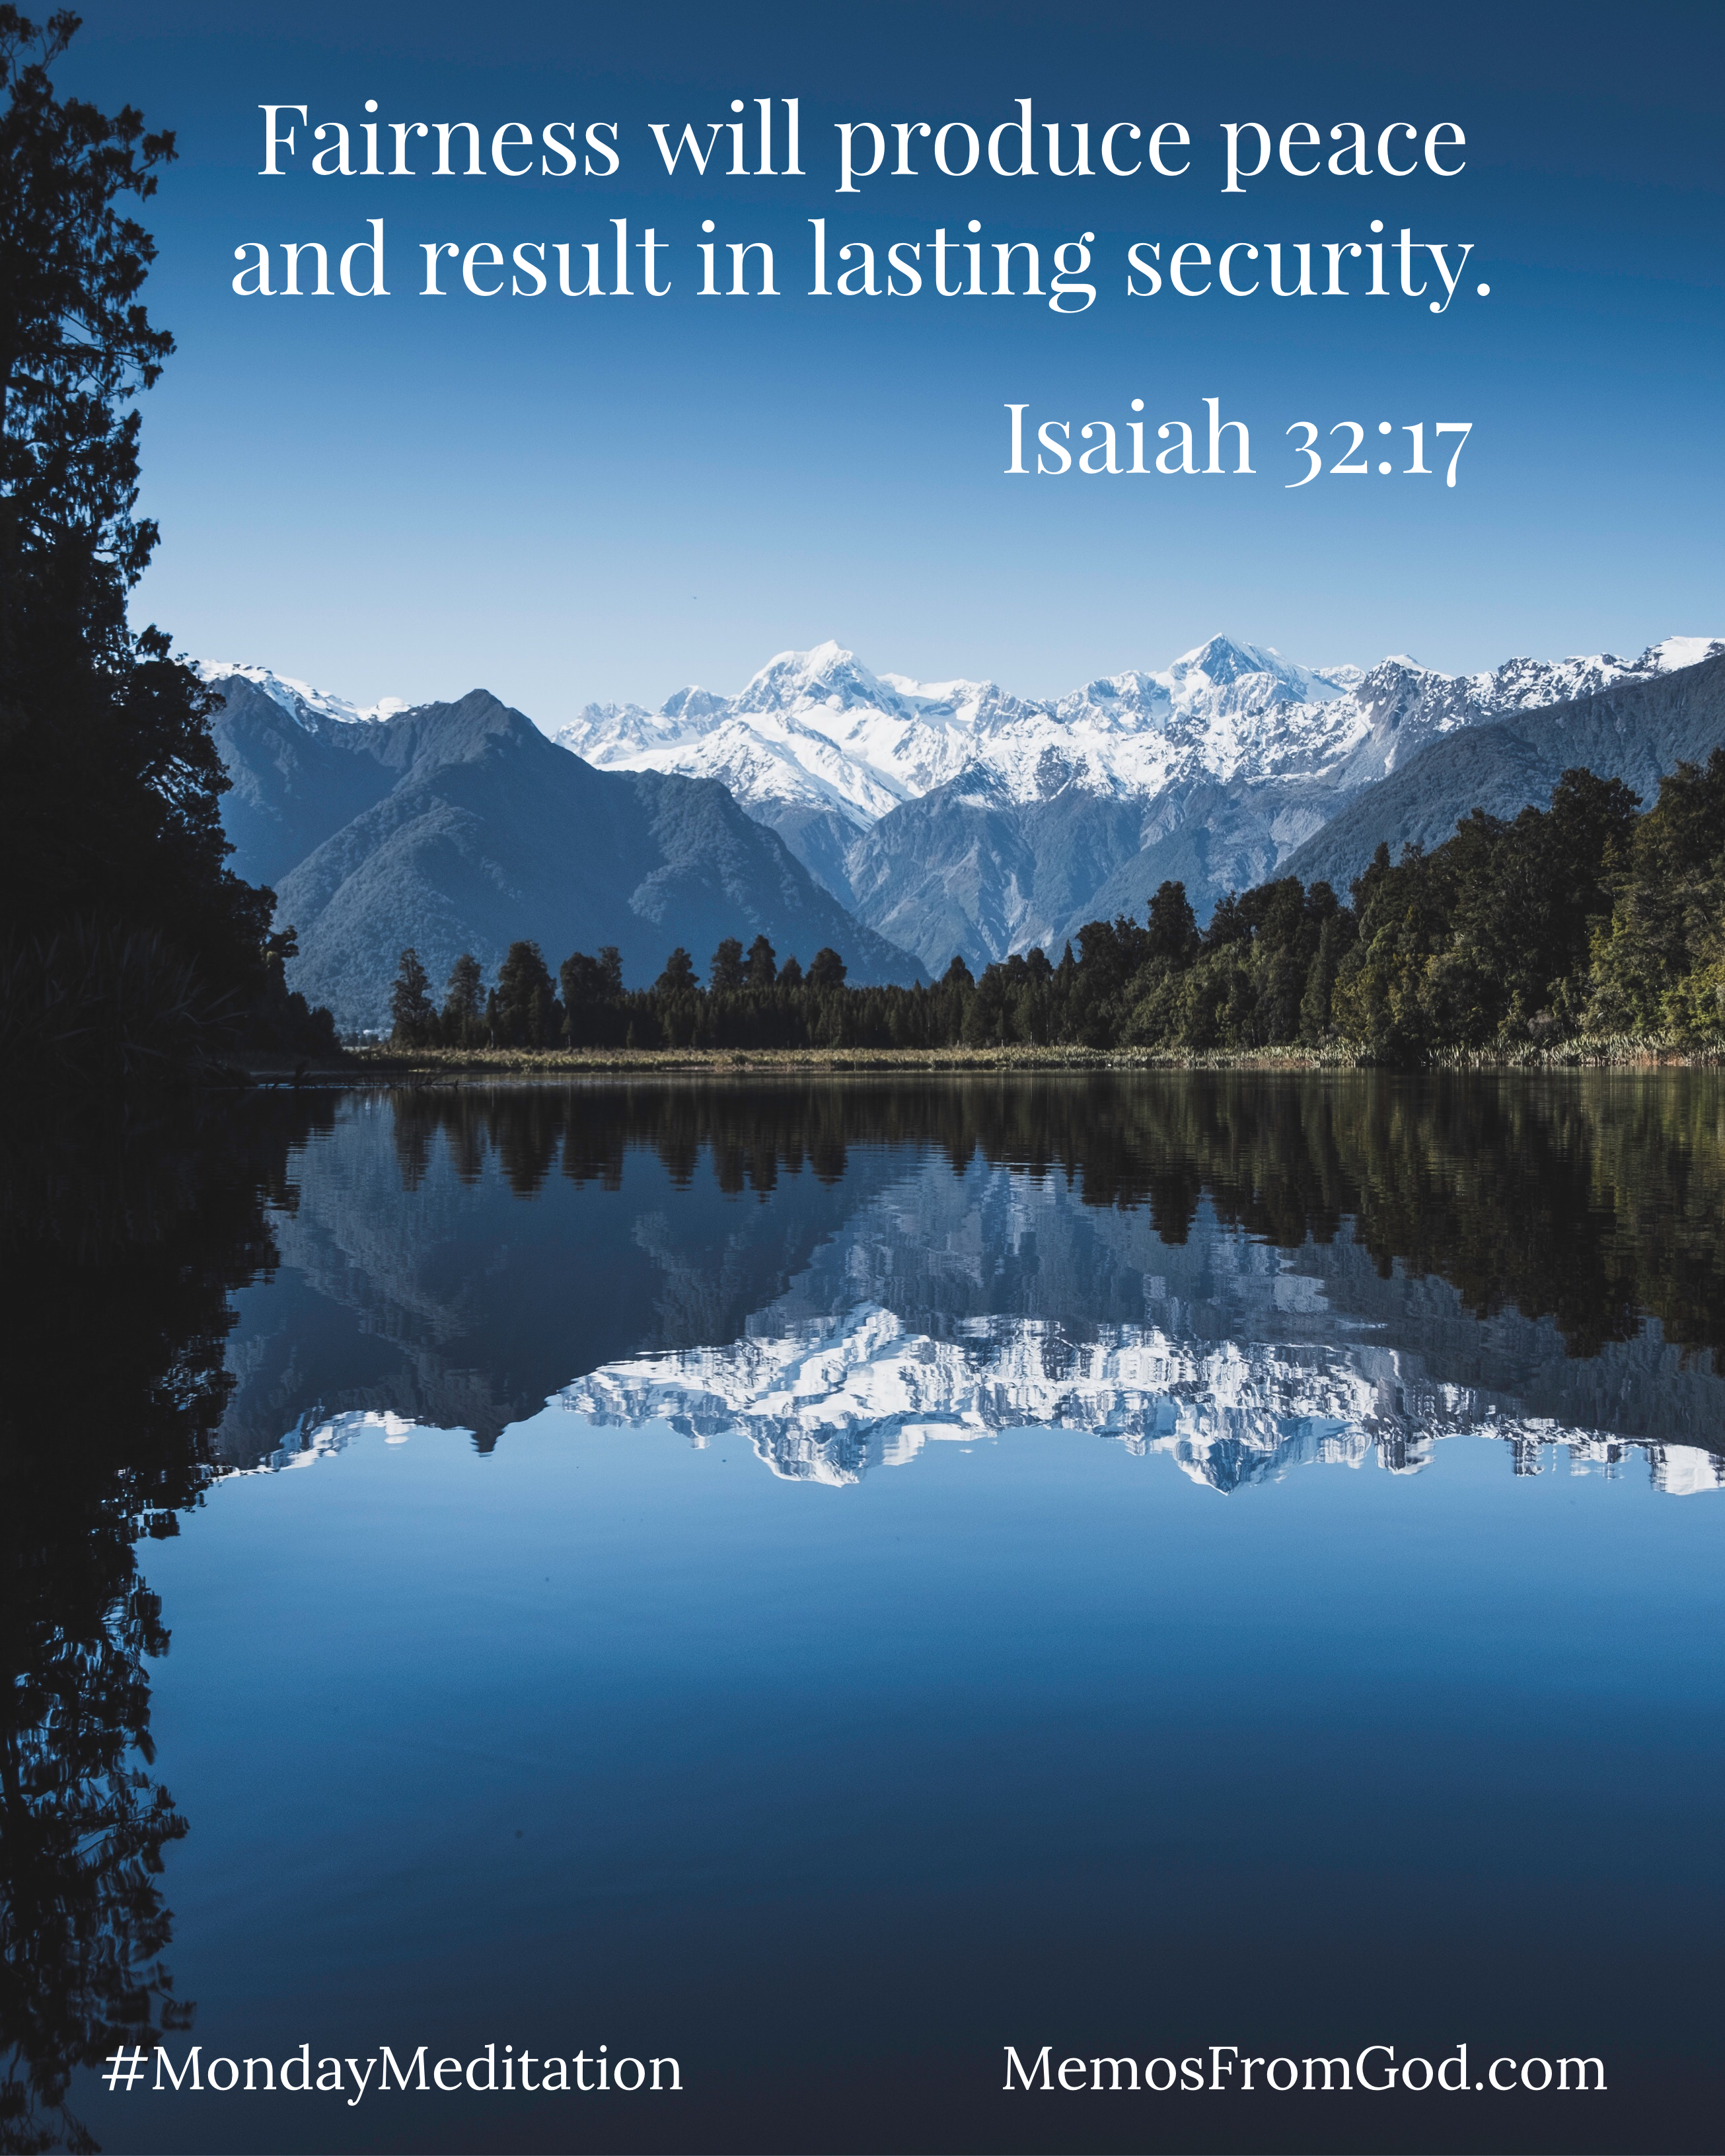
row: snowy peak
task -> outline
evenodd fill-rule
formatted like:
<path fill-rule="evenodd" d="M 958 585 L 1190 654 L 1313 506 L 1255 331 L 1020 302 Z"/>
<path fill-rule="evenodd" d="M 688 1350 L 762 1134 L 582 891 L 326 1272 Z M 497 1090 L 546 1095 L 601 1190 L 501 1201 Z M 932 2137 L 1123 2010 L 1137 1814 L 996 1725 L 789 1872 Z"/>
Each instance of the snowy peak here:
<path fill-rule="evenodd" d="M 612 767 L 648 767 L 638 761 L 656 750 L 699 740 L 711 719 L 724 716 L 724 705 L 696 688 L 680 690 L 658 712 L 649 712 L 637 705 L 588 704 L 555 737 L 562 744 L 589 761 Z M 690 700 L 704 700 L 691 710 Z M 711 713 L 705 707 L 708 702 L 717 706 Z"/>
<path fill-rule="evenodd" d="M 1362 677 L 1349 692 L 1364 721 L 1358 750 L 1349 760 L 1342 775 L 1358 782 L 1384 775 L 1430 740 L 1461 726 L 1508 717 L 1517 712 L 1568 701 L 1696 664 L 1725 649 L 1720 639 L 1676 636 L 1654 645 L 1630 662 L 1606 652 L 1550 663 L 1518 655 L 1494 669 L 1454 677 L 1425 668 L 1404 655 L 1385 660 Z"/>
<path fill-rule="evenodd" d="M 1030 804 L 1072 793 L 1153 804 L 1173 789 L 1207 783 L 1311 782 L 1342 797 L 1384 776 L 1441 733 L 1689 665 L 1725 649 L 1718 639 L 1673 636 L 1629 662 L 1607 653 L 1548 663 L 1520 656 L 1480 674 L 1448 676 L 1398 654 L 1365 671 L 1353 665 L 1310 669 L 1267 647 L 1217 634 L 1158 671 L 1135 670 L 1100 676 L 1054 700 L 1020 699 L 992 681 L 962 678 L 932 682 L 872 669 L 836 640 L 777 654 L 731 697 L 687 687 L 653 713 L 635 706 L 589 706 L 557 738 L 602 767 L 671 771 L 720 779 L 752 816 L 777 828 L 808 865 L 850 902 L 843 857 L 859 836 L 894 808 L 944 787 L 973 804 Z"/>
<path fill-rule="evenodd" d="M 1649 648 L 1638 665 L 1650 667 L 1656 672 L 1676 671 L 1725 653 L 1725 641 L 1711 638 L 1674 636 Z"/>
<path fill-rule="evenodd" d="M 1165 676 L 1176 701 L 1186 705 L 1219 691 L 1234 690 L 1240 707 L 1257 709 L 1273 702 L 1323 702 L 1342 693 L 1337 685 L 1309 669 L 1289 663 L 1277 651 L 1218 635 L 1175 660 Z"/>
<path fill-rule="evenodd" d="M 704 721 L 722 716 L 728 708 L 726 700 L 692 684 L 674 693 L 661 707 L 664 716 L 696 726 Z M 615 706 L 603 707 L 588 706 L 592 709 L 617 710 Z"/>
<path fill-rule="evenodd" d="M 588 704 L 554 738 L 599 768 L 660 772 L 718 780 L 753 819 L 777 829 L 804 865 L 847 906 L 854 901 L 849 857 L 859 840 L 891 811 L 942 788 L 969 805 L 1009 811 L 1076 796 L 1144 804 L 1146 834 L 1162 832 L 1184 798 L 1220 784 L 1303 788 L 1309 798 L 1275 825 L 1278 860 L 1362 787 L 1382 779 L 1442 734 L 1688 667 L 1725 651 L 1722 639 L 1674 634 L 1627 661 L 1608 651 L 1550 662 L 1520 655 L 1474 674 L 1448 675 L 1397 654 L 1371 666 L 1306 667 L 1271 648 L 1219 633 L 1157 670 L 1132 669 L 1097 676 L 1057 698 L 1021 698 L 992 680 L 960 677 L 933 681 L 874 670 L 836 640 L 776 654 L 732 696 L 687 685 L 652 711 L 634 703 Z M 364 723 L 408 708 L 398 698 L 362 707 L 257 665 L 203 661 L 204 680 L 242 675 L 309 732 Z"/>
<path fill-rule="evenodd" d="M 387 697 L 371 706 L 361 706 L 321 690 L 302 680 L 278 675 L 265 666 L 249 662 L 199 660 L 193 662 L 193 670 L 208 684 L 238 676 L 253 684 L 308 732 L 317 732 L 326 724 L 351 725 L 384 719 L 411 707 L 405 700 Z"/>
<path fill-rule="evenodd" d="M 839 713 L 860 706 L 906 717 L 911 715 L 905 699 L 844 648 L 829 640 L 806 652 L 786 651 L 777 654 L 761 669 L 729 704 L 737 712 L 803 712 L 817 706 Z"/>
<path fill-rule="evenodd" d="M 1641 680 L 1696 664 L 1725 650 L 1725 642 L 1709 638 L 1673 636 L 1649 647 L 1639 658 L 1627 661 L 1609 652 L 1549 663 L 1518 656 L 1507 660 L 1495 670 L 1455 678 L 1466 687 L 1484 711 L 1494 716 L 1594 694 L 1622 682 Z"/>
<path fill-rule="evenodd" d="M 839 1486 L 910 1462 L 941 1443 L 967 1445 L 1029 1429 L 1090 1434 L 1140 1457 L 1163 1456 L 1208 1488 L 1227 1492 L 1316 1464 L 1418 1473 L 1445 1439 L 1469 1434 L 1507 1445 L 1517 1476 L 1554 1467 L 1562 1445 L 1571 1472 L 1605 1471 L 1639 1446 L 1660 1489 L 1700 1494 L 1725 1487 L 1725 1459 L 1555 1414 L 1562 1398 L 1531 1399 L 1448 1381 L 1422 1343 L 1445 1341 L 1461 1304 L 1453 1286 L 1399 1281 L 1386 1299 L 1374 1260 L 1350 1228 L 1327 1244 L 1275 1248 L 1240 1227 L 1209 1224 L 1186 1245 L 1163 1245 L 1084 1202 L 1059 1174 L 1039 1177 L 973 1163 L 958 1177 L 933 1161 L 891 1179 L 823 1240 L 771 1300 L 751 1308 L 732 1337 L 629 1355 L 586 1373 L 552 1397 L 598 1426 L 670 1425 L 697 1445 L 745 1443 L 774 1475 Z M 1516 1365 L 1532 1369 L 1557 1343 L 1548 1320 L 1517 1320 L 1548 1344 Z M 1117 1315 L 1093 1320 L 1100 1300 Z"/>

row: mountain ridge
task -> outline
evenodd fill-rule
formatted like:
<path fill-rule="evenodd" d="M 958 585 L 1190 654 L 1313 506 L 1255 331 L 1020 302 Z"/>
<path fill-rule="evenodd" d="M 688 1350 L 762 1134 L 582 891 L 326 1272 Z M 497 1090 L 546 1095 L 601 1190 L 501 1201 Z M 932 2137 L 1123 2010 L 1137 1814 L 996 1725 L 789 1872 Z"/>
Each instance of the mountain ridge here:
<path fill-rule="evenodd" d="M 814 875 L 865 921 L 938 969 L 954 949 L 984 963 L 1035 944 L 1051 948 L 1098 913 L 1139 910 L 1164 873 L 1181 878 L 1203 917 L 1223 893 L 1266 876 L 1352 799 L 1440 738 L 1520 710 L 1666 674 L 1725 646 L 1707 638 L 1668 638 L 1630 661 L 1606 652 L 1552 663 L 1517 657 L 1475 675 L 1448 675 L 1401 656 L 1322 670 L 1295 665 L 1271 648 L 1215 636 L 1156 673 L 1129 669 L 1051 699 L 1017 698 L 992 681 L 926 682 L 872 670 L 837 643 L 777 654 L 731 698 L 691 686 L 651 714 L 637 706 L 590 706 L 556 737 L 604 768 L 676 769 L 719 778 L 751 814 L 777 829 Z"/>
<path fill-rule="evenodd" d="M 1429 850 L 1452 836 L 1457 821 L 1477 808 L 1507 819 L 1528 805 L 1543 805 L 1563 770 L 1579 765 L 1625 780 L 1649 803 L 1656 796 L 1659 779 L 1681 761 L 1698 762 L 1725 739 L 1725 649 L 1698 664 L 1650 681 L 1625 682 L 1570 701 L 1529 711 L 1430 744 L 1399 772 L 1352 802 L 1281 865 L 1281 872 L 1307 881 L 1327 880 L 1343 894 L 1384 842 L 1394 857 L 1409 843 Z"/>
<path fill-rule="evenodd" d="M 218 681 L 224 701 L 213 728 L 233 785 L 226 820 L 238 872 L 276 890 L 278 919 L 299 934 L 290 983 L 352 1028 L 381 1022 L 401 949 L 416 947 L 436 984 L 464 949 L 494 968 L 511 940 L 537 940 L 553 967 L 571 950 L 617 944 L 630 980 L 650 980 L 680 942 L 702 960 L 722 937 L 765 933 L 783 956 L 838 947 L 858 981 L 922 978 L 917 962 L 850 916 L 771 830 L 746 815 L 721 785 L 676 774 L 600 772 L 552 742 L 525 716 L 481 690 L 451 703 L 398 709 L 377 716 L 285 702 L 242 674 Z"/>
<path fill-rule="evenodd" d="M 1155 674 L 1127 669 L 1054 699 L 1020 699 L 993 683 L 877 674 L 837 643 L 777 654 L 731 698 L 691 685 L 660 706 L 588 706 L 579 721 L 553 734 L 480 690 L 453 705 L 354 704 L 250 664 L 219 672 L 229 717 L 218 729 L 234 786 L 223 810 L 239 873 L 275 887 L 303 942 L 295 985 L 357 1009 L 362 973 L 377 992 L 377 940 L 424 916 L 435 978 L 441 940 L 470 921 L 475 947 L 502 934 L 500 892 L 523 918 L 590 921 L 583 944 L 617 942 L 632 978 L 650 978 L 665 953 L 644 949 L 649 927 L 700 945 L 721 901 L 735 916 L 716 934 L 760 931 L 806 958 L 812 891 L 834 909 L 826 932 L 862 981 L 942 971 L 956 952 L 977 966 L 1035 946 L 1055 951 L 1091 919 L 1141 914 L 1160 881 L 1183 881 L 1201 921 L 1223 894 L 1286 872 L 1346 886 L 1381 837 L 1435 844 L 1475 804 L 1503 814 L 1545 798 L 1562 767 L 1586 760 L 1650 793 L 1661 770 L 1720 737 L 1713 720 L 1638 732 L 1634 699 L 1725 654 L 1720 639 L 1669 637 L 1630 661 L 1607 652 L 1551 663 L 1518 657 L 1473 675 L 1448 675 L 1395 655 L 1371 668 L 1297 666 L 1269 647 L 1214 637 Z M 574 859 L 546 825 L 530 735 L 549 752 L 572 827 L 622 816 L 638 849 L 629 865 L 607 854 L 604 830 Z M 524 783 L 514 804 L 466 767 L 496 764 L 499 713 L 518 736 L 511 766 Z M 727 808 L 670 807 L 666 788 L 711 788 Z M 1575 711 L 1533 737 L 1502 729 L 1521 713 Z M 1600 698 L 1630 698 L 1616 733 L 1587 719 Z M 572 775 L 574 767 L 624 787 L 611 810 Z M 701 859 L 681 826 L 714 818 Z"/>

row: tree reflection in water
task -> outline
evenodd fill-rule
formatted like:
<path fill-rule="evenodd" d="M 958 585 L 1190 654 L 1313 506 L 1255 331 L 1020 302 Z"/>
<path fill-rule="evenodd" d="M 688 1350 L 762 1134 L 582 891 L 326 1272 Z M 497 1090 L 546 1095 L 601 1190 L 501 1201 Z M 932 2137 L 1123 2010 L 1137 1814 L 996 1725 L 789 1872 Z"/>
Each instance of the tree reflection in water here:
<path fill-rule="evenodd" d="M 1676 1348 L 1725 1349 L 1725 1085 L 1710 1070 L 1548 1078 L 1159 1073 L 825 1080 L 617 1082 L 567 1088 L 425 1090 L 394 1096 L 394 1137 L 405 1188 L 418 1188 L 440 1135 L 464 1180 L 497 1172 L 519 1197 L 533 1197 L 552 1173 L 619 1188 L 630 1147 L 651 1147 L 677 1183 L 688 1183 L 704 1155 L 721 1191 L 770 1193 L 785 1173 L 839 1183 L 855 1147 L 937 1149 L 958 1173 L 975 1158 L 1038 1175 L 1062 1174 L 1087 1204 L 1146 1211 L 1163 1242 L 1183 1244 L 1206 1198 L 1220 1222 L 1283 1248 L 1332 1241 L 1347 1224 L 1386 1277 L 1394 1267 L 1446 1280 L 1477 1317 L 1512 1305 L 1528 1319 L 1552 1318 L 1575 1357 L 1634 1337 L 1651 1315 Z"/>
<path fill-rule="evenodd" d="M 0 1250 L 13 1353 L 0 1414 L 0 1652 L 4 1658 L 0 1752 L 0 2148 L 11 2152 L 95 2146 L 66 2105 L 74 2070 L 189 2019 L 163 1959 L 172 1926 L 159 1884 L 164 1846 L 187 1831 L 167 1789 L 154 1778 L 146 1657 L 166 1653 L 169 1637 L 136 1558 L 138 1541 L 171 1536 L 207 1485 L 211 1439 L 229 1388 L 223 1368 L 230 1291 L 271 1263 L 265 1194 L 279 1197 L 288 1146 L 320 1112 L 253 1103 L 198 1124 L 31 1121 L 0 1138 Z"/>
<path fill-rule="evenodd" d="M 629 1082 L 398 1093 L 385 1110 L 397 1161 L 382 1176 L 412 1205 L 440 1151 L 462 1183 L 491 1183 L 531 1204 L 553 1178 L 619 1188 L 632 1150 L 649 1148 L 677 1187 L 708 1175 L 721 1193 L 766 1196 L 799 1177 L 802 1195 L 754 1256 L 746 1249 L 675 1328 L 727 1341 L 850 1205 L 861 1149 L 1064 1178 L 1086 1206 L 1141 1211 L 1165 1244 L 1185 1243 L 1205 1202 L 1220 1222 L 1285 1248 L 1353 1234 L 1380 1271 L 1441 1276 L 1477 1317 L 1508 1306 L 1555 1322 L 1574 1358 L 1635 1337 L 1651 1315 L 1676 1348 L 1714 1357 L 1725 1344 L 1725 1087 L 1709 1072 L 1540 1081 L 1127 1074 Z M 274 1265 L 269 1210 L 295 1204 L 287 1168 L 295 1147 L 356 1110 L 329 1098 L 239 1102 L 198 1122 L 56 1126 L 39 1116 L 0 1136 L 0 1242 L 14 1353 L 0 1417 L 0 2149 L 93 2145 L 65 2107 L 74 2070 L 187 2019 L 165 1962 L 172 1922 L 159 1885 L 165 1846 L 187 1830 L 153 1769 L 147 1658 L 168 1648 L 160 1609 L 136 1561 L 139 1540 L 173 1535 L 218 1469 L 214 1440 L 232 1386 L 223 1367 L 232 1291 Z M 634 1342 L 592 1327 L 571 1367 L 567 1301 L 541 1339 L 519 1279 L 505 1270 L 474 1305 L 479 1328 L 448 1348 L 496 1394 L 536 1401 Z M 338 1405 L 341 1383 L 320 1367 L 293 1415 Z M 498 1317 L 505 1290 L 521 1306 L 514 1334 Z M 411 1265 L 413 1232 L 387 1244 Z M 371 1188 L 343 1201 L 379 1209 Z"/>

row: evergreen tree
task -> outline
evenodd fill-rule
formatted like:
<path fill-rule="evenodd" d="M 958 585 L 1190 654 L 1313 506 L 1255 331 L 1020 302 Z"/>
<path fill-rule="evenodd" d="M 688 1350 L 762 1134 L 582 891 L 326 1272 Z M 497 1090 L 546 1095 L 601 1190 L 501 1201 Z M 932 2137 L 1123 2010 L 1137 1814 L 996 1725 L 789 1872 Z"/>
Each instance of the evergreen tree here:
<path fill-rule="evenodd" d="M 558 978 L 564 1014 L 564 1036 L 572 1047 L 620 1043 L 626 1035 L 628 1021 L 623 1012 L 624 994 L 620 957 L 617 947 L 603 947 L 596 957 L 577 951 L 562 963 Z"/>
<path fill-rule="evenodd" d="M 1416 1064 L 1441 1051 L 1515 1052 L 1590 1025 L 1716 1040 L 1725 1029 L 1725 749 L 1702 771 L 1684 765 L 1662 783 L 1658 805 L 1644 817 L 1626 788 L 1582 770 L 1564 773 L 1547 809 L 1526 808 L 1511 822 L 1476 811 L 1430 852 L 1409 845 L 1395 862 L 1382 844 L 1344 906 L 1329 884 L 1283 877 L 1224 896 L 1201 934 L 1182 885 L 1161 884 L 1142 925 L 1126 916 L 1087 923 L 1055 967 L 1040 948 L 1009 955 L 975 977 L 958 955 L 936 985 L 848 987 L 843 958 L 827 947 L 804 973 L 793 957 L 778 970 L 767 937 L 721 942 L 705 992 L 686 949 L 675 949 L 652 989 L 625 994 L 617 952 L 571 955 L 561 972 L 571 1042 L 615 1041 L 641 1047 L 928 1047 L 1050 1043 L 1222 1051 L 1338 1044 L 1371 1060 Z M 503 1043 L 544 1044 L 551 985 L 536 946 L 515 944 L 490 1003 L 492 1036 Z M 403 1009 L 418 1010 L 404 974 Z"/>
<path fill-rule="evenodd" d="M 409 946 L 400 955 L 398 974 L 391 992 L 392 1045 L 399 1048 L 417 1048 L 430 1045 L 436 1032 L 437 1015 L 430 998 L 429 978 L 415 949 Z"/>
<path fill-rule="evenodd" d="M 132 400 L 156 381 L 174 345 L 138 300 L 156 249 L 121 203 L 148 200 L 176 150 L 171 133 L 150 133 L 131 106 L 109 116 L 85 100 L 56 96 L 49 72 L 79 26 L 65 11 L 40 27 L 0 4 L 0 922 L 52 973 L 54 941 L 72 922 L 111 925 L 114 964 L 134 966 L 124 935 L 154 935 L 195 965 L 207 998 L 221 997 L 235 1019 L 276 1000 L 278 1024 L 293 1019 L 264 952 L 274 898 L 228 872 L 218 802 L 227 784 L 208 726 L 214 701 L 156 627 L 131 631 L 126 605 L 157 542 L 154 521 L 137 517 L 139 418 Z"/>
<path fill-rule="evenodd" d="M 598 960 L 577 950 L 562 962 L 558 976 L 560 991 L 567 1010 L 572 1014 L 578 1008 L 584 1009 L 602 1000 L 603 990 L 603 977 Z"/>
<path fill-rule="evenodd" d="M 563 1013 L 557 1004 L 554 987 L 538 943 L 524 940 L 511 942 L 499 972 L 496 994 L 496 1024 L 502 1043 L 510 1046 L 546 1047 L 556 1045 L 563 1024 Z"/>
<path fill-rule="evenodd" d="M 708 984 L 711 993 L 729 993 L 741 991 L 745 983 L 742 946 L 737 938 L 727 938 L 721 942 L 711 962 Z"/>
<path fill-rule="evenodd" d="M 457 957 L 449 974 L 442 1015 L 442 1024 L 445 1043 L 449 1045 L 475 1045 L 481 1028 L 484 998 L 482 969 L 476 957 L 465 952 Z"/>
<path fill-rule="evenodd" d="M 1182 967 L 1189 963 L 1199 947 L 1200 938 L 1197 921 L 1183 882 L 1164 880 L 1158 887 L 1149 902 L 1147 956 Z"/>
<path fill-rule="evenodd" d="M 1684 1034 L 1716 1031 L 1725 1023 L 1725 749 L 1714 749 L 1704 769 L 1684 762 L 1662 780 L 1657 801 L 1615 847 L 1609 875 L 1615 894 L 1610 916 L 1594 923 L 1589 988 L 1589 1023 L 1609 1032 L 1649 1032 L 1673 1028 Z"/>
<path fill-rule="evenodd" d="M 1309 970 L 1301 1003 L 1298 1040 L 1309 1045 L 1322 1045 L 1330 1035 L 1332 1025 L 1332 1005 L 1334 987 L 1340 965 L 1353 939 L 1357 927 L 1352 911 L 1342 907 L 1327 884 L 1313 886 L 1314 898 L 1319 891 L 1328 892 L 1332 907 L 1322 922 L 1317 948 Z"/>
<path fill-rule="evenodd" d="M 968 1007 L 975 994 L 976 984 L 973 975 L 962 954 L 955 953 L 936 990 L 936 1013 L 934 1024 L 939 1045 L 948 1046 L 963 1040 Z"/>
<path fill-rule="evenodd" d="M 757 934 L 749 948 L 745 971 L 746 985 L 751 989 L 761 993 L 770 991 L 775 984 L 776 973 L 775 952 L 772 945 L 764 934 Z"/>

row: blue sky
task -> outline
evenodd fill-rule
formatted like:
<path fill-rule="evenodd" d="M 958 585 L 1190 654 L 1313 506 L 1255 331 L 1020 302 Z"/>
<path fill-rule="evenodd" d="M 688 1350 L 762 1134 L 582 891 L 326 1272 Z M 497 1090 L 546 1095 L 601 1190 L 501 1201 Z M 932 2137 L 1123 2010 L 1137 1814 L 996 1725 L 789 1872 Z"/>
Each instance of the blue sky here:
<path fill-rule="evenodd" d="M 91 0 L 62 83 L 177 130 L 182 153 L 146 214 L 162 249 L 149 302 L 180 348 L 145 408 L 146 502 L 164 537 L 138 605 L 196 654 L 259 660 L 356 698 L 451 696 L 481 683 L 553 726 L 591 697 L 656 701 L 688 680 L 729 690 L 775 650 L 835 637 L 878 668 L 1050 692 L 1128 665 L 1155 666 L 1219 629 L 1318 665 L 1402 651 L 1450 670 L 1722 632 L 1720 10 L 1699 5 L 1220 6 L 1202 12 L 1106 4 L 716 6 L 648 0 L 608 9 L 501 0 L 484 9 L 344 0 L 240 10 L 208 0 Z M 391 121 L 504 122 L 616 121 L 621 167 L 614 177 L 438 177 L 416 141 L 416 178 L 314 177 L 304 136 L 284 177 L 260 178 L 264 101 L 358 129 L 369 97 Z M 1127 245 L 1248 243 L 1369 242 L 1371 221 L 1474 250 L 1442 316 L 1420 299 L 1126 298 Z M 843 239 L 911 242 L 1032 239 L 1042 253 L 1091 231 L 1096 303 L 1073 315 L 1029 297 L 809 298 L 809 218 Z M 1005 404 L 1076 423 L 1106 418 L 1203 422 L 1207 396 L 1251 426 L 1255 476 L 1008 476 Z M 665 299 L 476 298 L 420 299 L 421 243 L 608 242 L 617 217 L 660 235 Z M 1032 99 L 1039 177 L 942 177 L 916 137 L 917 173 L 838 194 L 836 121 L 964 121 L 987 135 Z M 647 124 L 723 123 L 758 96 L 799 100 L 804 178 L 746 177 L 667 177 Z M 384 218 L 389 299 L 235 297 L 236 244 L 322 240 L 336 255 Z M 1186 176 L 1050 179 L 1042 130 L 1077 121 L 1138 123 L 1181 122 L 1194 137 Z M 1223 123 L 1367 130 L 1372 177 L 1266 176 L 1224 194 Z M 1454 490 L 1432 476 L 1378 475 L 1378 422 L 1472 421 Z M 762 239 L 775 248 L 779 298 L 698 295 L 702 218 L 717 243 Z M 1390 180 L 1374 169 L 1384 126 L 1461 126 L 1466 171 Z M 1368 472 L 1286 488 L 1301 470 L 1284 430 L 1297 421 L 1368 428 Z"/>

